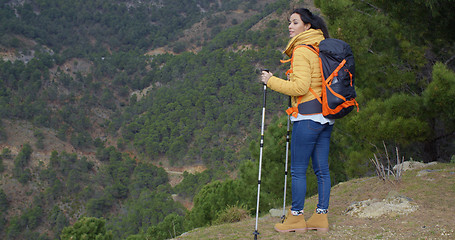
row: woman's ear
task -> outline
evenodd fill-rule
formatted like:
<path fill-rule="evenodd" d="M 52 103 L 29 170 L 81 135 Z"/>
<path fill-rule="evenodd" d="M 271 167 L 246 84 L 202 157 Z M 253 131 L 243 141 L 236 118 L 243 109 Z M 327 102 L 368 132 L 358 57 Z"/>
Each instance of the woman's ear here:
<path fill-rule="evenodd" d="M 305 31 L 309 30 L 311 27 L 311 23 L 305 23 L 304 26 Z"/>

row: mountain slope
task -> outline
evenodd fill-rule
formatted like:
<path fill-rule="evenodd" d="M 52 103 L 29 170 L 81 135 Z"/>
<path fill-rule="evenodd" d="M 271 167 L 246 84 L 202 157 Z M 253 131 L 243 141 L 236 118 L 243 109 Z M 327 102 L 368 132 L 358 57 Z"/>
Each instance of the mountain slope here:
<path fill-rule="evenodd" d="M 0 10 L 0 57 L 0 170 L 0 239 L 55 239 L 66 225 L 72 224 L 83 215 L 104 217 L 119 238 L 145 231 L 172 213 L 183 219 L 186 208 L 172 199 L 173 187 L 180 181 L 185 170 L 190 171 L 194 166 L 174 168 L 170 165 L 198 164 L 213 162 L 222 166 L 212 173 L 217 178 L 227 177 L 227 171 L 240 161 L 236 154 L 242 154 L 245 159 L 249 153 L 238 149 L 247 147 L 248 136 L 257 126 L 258 111 L 246 111 L 257 105 L 255 96 L 260 94 L 255 67 L 260 60 L 257 52 L 236 53 L 229 50 L 227 44 L 199 55 L 185 50 L 200 50 L 215 37 L 232 28 L 242 29 L 244 37 L 249 27 L 274 10 L 277 1 L 218 1 L 216 5 L 209 1 L 186 1 L 176 8 L 176 1 L 166 1 L 160 7 L 157 1 L 100 1 L 86 4 L 82 1 L 3 1 Z M 149 88 L 148 95 L 141 99 L 132 93 Z M 134 143 L 143 137 L 131 138 L 143 129 L 146 142 Z M 192 147 L 193 155 L 183 160 L 185 152 Z M 178 170 L 180 174 L 167 174 L 162 167 L 172 170 Z M 153 139 L 155 131 L 160 134 L 161 139 Z M 288 1 L 281 1 L 277 4 L 285 7 Z M 270 102 L 281 100 L 270 95 Z M 146 54 L 154 50 L 163 54 Z M 197 109 L 195 105 L 203 108 L 203 114 Z M 275 4 L 264 11 L 268 3 Z M 236 58 L 236 65 L 229 63 Z M 207 136 L 215 139 L 208 142 Z M 148 211 L 139 222 L 144 211 Z"/>

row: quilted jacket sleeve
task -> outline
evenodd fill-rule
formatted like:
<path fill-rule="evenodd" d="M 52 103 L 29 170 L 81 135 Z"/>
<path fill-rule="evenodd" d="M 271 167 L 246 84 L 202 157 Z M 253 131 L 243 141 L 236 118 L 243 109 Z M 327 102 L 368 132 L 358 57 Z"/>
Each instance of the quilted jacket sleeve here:
<path fill-rule="evenodd" d="M 294 51 L 293 67 L 291 65 L 292 72 L 290 75 L 290 81 L 285 80 L 274 76 L 269 79 L 267 86 L 273 90 L 290 96 L 296 96 L 294 97 L 305 95 L 309 93 L 309 89 L 311 85 L 312 77 L 315 73 L 314 73 L 312 65 L 319 63 L 317 55 L 312 52 L 308 49 L 304 47 L 300 47 Z"/>

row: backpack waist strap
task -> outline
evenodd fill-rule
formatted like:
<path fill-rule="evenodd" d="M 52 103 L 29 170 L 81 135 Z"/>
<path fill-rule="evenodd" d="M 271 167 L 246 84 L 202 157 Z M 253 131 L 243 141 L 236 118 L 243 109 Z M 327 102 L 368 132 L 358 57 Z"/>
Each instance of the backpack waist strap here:
<path fill-rule="evenodd" d="M 286 112 L 288 115 L 292 115 L 292 116 L 297 118 L 298 114 L 305 115 L 311 115 L 315 114 L 322 113 L 322 105 L 317 98 L 306 102 L 300 103 L 302 96 L 301 98 L 300 96 L 298 101 L 297 106 L 293 107 L 287 109 Z"/>

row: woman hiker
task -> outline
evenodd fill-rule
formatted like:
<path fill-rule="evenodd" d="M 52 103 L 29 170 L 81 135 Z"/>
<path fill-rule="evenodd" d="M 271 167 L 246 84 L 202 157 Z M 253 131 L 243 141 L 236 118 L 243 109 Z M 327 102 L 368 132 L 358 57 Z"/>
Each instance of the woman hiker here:
<path fill-rule="evenodd" d="M 305 47 L 297 47 L 303 44 L 317 46 L 324 39 L 330 37 L 325 23 L 319 16 L 313 15 L 308 9 L 300 8 L 293 11 L 289 19 L 289 35 L 291 39 L 288 44 L 284 53 L 293 58 L 290 71 L 288 71 L 288 80 L 281 79 L 266 71 L 262 71 L 261 80 L 268 88 L 292 97 L 292 107 L 300 106 L 298 112 L 291 113 L 291 120 L 293 124 L 291 147 L 292 205 L 284 221 L 275 225 L 275 230 L 279 232 L 304 232 L 311 229 L 326 232 L 329 228 L 327 216 L 328 212 L 331 184 L 328 160 L 330 139 L 334 121 L 323 116 L 321 112 L 307 112 L 319 103 L 309 89 L 313 89 L 320 96 L 322 89 L 322 79 L 318 55 Z M 312 166 L 318 182 L 318 202 L 317 207 L 312 216 L 306 222 L 303 213 L 306 194 L 306 174 L 310 159 L 312 159 Z"/>

